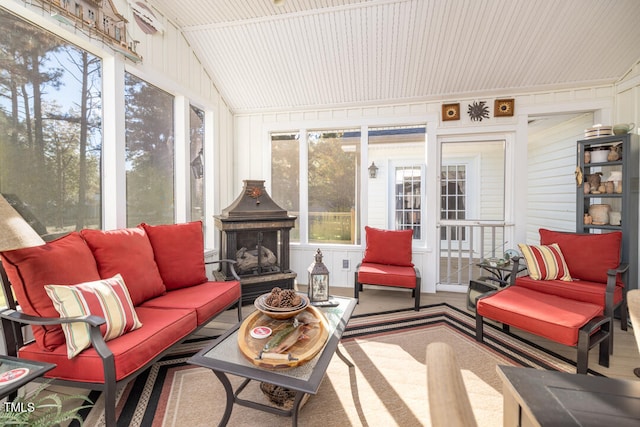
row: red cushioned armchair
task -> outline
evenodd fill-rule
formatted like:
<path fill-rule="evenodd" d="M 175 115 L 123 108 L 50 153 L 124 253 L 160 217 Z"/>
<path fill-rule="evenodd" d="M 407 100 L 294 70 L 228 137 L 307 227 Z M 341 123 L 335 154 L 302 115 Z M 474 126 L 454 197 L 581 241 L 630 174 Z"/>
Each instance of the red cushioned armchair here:
<path fill-rule="evenodd" d="M 415 300 L 415 310 L 418 311 L 420 306 L 420 291 L 421 281 L 419 269 L 412 264 L 412 230 L 382 230 L 366 226 L 366 248 L 363 260 L 356 268 L 355 275 L 354 297 L 359 300 L 359 292 L 363 290 L 363 284 L 382 286 L 388 286 L 412 289 L 412 295 Z"/>
<path fill-rule="evenodd" d="M 602 307 L 604 315 L 613 319 L 615 309 L 619 309 L 621 321 L 621 330 L 627 330 L 627 318 L 626 285 L 628 270 L 628 265 L 621 262 L 621 253 L 622 233 L 618 231 L 600 234 L 589 234 L 554 231 L 540 228 L 540 245 L 547 245 L 558 244 L 572 280 L 567 281 L 559 280 L 535 280 L 529 275 L 517 277 L 512 273 L 512 284 L 541 292 L 579 301 L 595 304 Z M 610 343 L 614 342 L 612 335 Z"/>

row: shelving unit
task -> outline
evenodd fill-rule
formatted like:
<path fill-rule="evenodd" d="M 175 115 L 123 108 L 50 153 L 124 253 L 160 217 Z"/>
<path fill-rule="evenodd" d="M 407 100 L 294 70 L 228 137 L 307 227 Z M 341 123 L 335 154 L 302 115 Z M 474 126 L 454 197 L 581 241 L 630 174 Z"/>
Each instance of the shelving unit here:
<path fill-rule="evenodd" d="M 626 134 L 581 140 L 577 141 L 577 163 L 586 183 L 588 175 L 601 173 L 602 184 L 614 173 L 619 174 L 620 182 L 611 193 L 605 192 L 592 192 L 586 193 L 582 184 L 577 187 L 576 226 L 576 231 L 584 233 L 604 233 L 612 231 L 622 231 L 622 262 L 629 263 L 628 284 L 628 289 L 638 289 L 638 225 L 639 217 L 638 213 L 640 180 L 639 179 L 639 140 L 637 134 Z M 585 213 L 589 213 L 589 208 L 596 204 L 609 205 L 612 212 L 620 212 L 621 220 L 619 226 L 616 221 L 612 225 L 608 218 L 605 223 L 592 224 L 585 224 Z M 614 161 L 594 161 L 591 153 L 591 161 L 585 161 L 585 152 L 601 149 L 609 149 L 617 146 L 621 158 Z M 617 187 L 621 184 L 622 188 Z"/>

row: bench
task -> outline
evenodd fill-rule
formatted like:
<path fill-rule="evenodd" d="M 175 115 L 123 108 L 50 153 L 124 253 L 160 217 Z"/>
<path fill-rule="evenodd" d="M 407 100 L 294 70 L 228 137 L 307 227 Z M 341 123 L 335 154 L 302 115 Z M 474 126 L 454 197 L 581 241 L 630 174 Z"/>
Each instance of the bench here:
<path fill-rule="evenodd" d="M 504 332 L 508 332 L 511 326 L 568 346 L 577 347 L 577 374 L 586 374 L 588 369 L 588 354 L 590 349 L 599 343 L 599 365 L 609 367 L 609 343 L 611 332 L 611 317 L 603 315 L 602 306 L 573 300 L 539 292 L 522 287 L 511 286 L 504 289 L 479 297 L 476 302 L 476 340 L 482 343 L 484 338 L 483 327 L 485 317 L 502 323 Z"/>

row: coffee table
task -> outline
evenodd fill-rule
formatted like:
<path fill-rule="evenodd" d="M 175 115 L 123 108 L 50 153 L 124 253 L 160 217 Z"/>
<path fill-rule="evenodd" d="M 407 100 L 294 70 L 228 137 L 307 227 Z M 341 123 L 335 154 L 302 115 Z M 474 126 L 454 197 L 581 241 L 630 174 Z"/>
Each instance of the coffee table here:
<path fill-rule="evenodd" d="M 298 413 L 303 397 L 307 394 L 316 394 L 334 353 L 350 367 L 354 366 L 341 352 L 338 345 L 356 305 L 356 298 L 331 297 L 340 304 L 335 307 L 320 308 L 327 318 L 328 339 L 325 345 L 316 356 L 302 365 L 290 368 L 262 368 L 255 365 L 242 354 L 238 345 L 238 333 L 241 323 L 237 324 L 224 334 L 214 341 L 212 345 L 202 350 L 188 360 L 188 363 L 211 369 L 224 386 L 226 394 L 225 412 L 219 425 L 224 427 L 229 422 L 234 403 L 244 406 L 283 416 L 292 417 L 292 425 L 297 426 Z M 287 410 L 243 399 L 239 395 L 252 380 L 274 384 L 296 392 L 292 408 Z M 235 375 L 246 379 L 234 391 L 227 374 Z"/>

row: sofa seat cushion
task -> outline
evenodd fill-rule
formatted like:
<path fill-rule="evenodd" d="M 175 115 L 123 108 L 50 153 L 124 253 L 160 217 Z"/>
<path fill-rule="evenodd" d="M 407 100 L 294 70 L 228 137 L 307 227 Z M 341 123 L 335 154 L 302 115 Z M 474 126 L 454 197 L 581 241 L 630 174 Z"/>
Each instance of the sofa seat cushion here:
<path fill-rule="evenodd" d="M 511 286 L 488 297 L 478 299 L 477 313 L 487 318 L 499 321 L 517 328 L 569 346 L 577 346 L 579 329 L 592 319 L 602 314 L 602 308 L 597 305 L 568 299 L 535 291 L 519 286 Z"/>
<path fill-rule="evenodd" d="M 95 258 L 101 278 L 106 279 L 121 274 L 129 290 L 132 302 L 136 306 L 149 299 L 163 294 L 166 290 L 156 263 L 154 259 L 153 249 L 144 229 L 138 227 L 105 231 L 85 229 L 80 232 L 91 249 Z"/>
<path fill-rule="evenodd" d="M 142 307 L 151 307 L 159 309 L 166 309 L 179 308 L 195 310 L 197 317 L 197 324 L 200 325 L 210 320 L 211 318 L 220 313 L 240 298 L 241 294 L 240 282 L 236 281 L 224 281 L 222 282 L 207 282 L 191 287 L 173 290 L 162 296 L 151 299 L 142 304 Z"/>
<path fill-rule="evenodd" d="M 605 303 L 606 283 L 592 282 L 584 280 L 574 280 L 570 282 L 559 280 L 542 281 L 533 279 L 529 276 L 516 277 L 515 285 L 548 294 L 579 301 L 595 304 L 605 308 Z M 623 288 L 620 286 L 616 286 L 614 292 L 614 304 L 618 304 L 623 299 Z"/>
<path fill-rule="evenodd" d="M 2 253 L 3 265 L 14 290 L 16 299 L 22 310 L 25 314 L 41 317 L 60 317 L 43 286 L 50 284 L 69 285 L 101 279 L 94 257 L 89 247 L 79 233 L 73 232 L 67 235 L 40 246 L 10 251 Z M 65 343 L 65 339 L 60 325 L 42 326 L 34 325 L 32 328 L 35 340 L 41 348 L 51 350 Z"/>
<path fill-rule="evenodd" d="M 201 220 L 188 223 L 161 225 L 154 226 L 142 223 L 141 227 L 145 230 L 150 241 L 158 268 L 166 289 L 171 290 L 197 285 L 207 281 L 204 257 L 204 240 Z"/>
<path fill-rule="evenodd" d="M 135 372 L 141 367 L 150 362 L 159 354 L 184 338 L 188 334 L 197 328 L 195 311 L 183 309 L 161 310 L 156 308 L 136 307 L 136 311 L 143 326 L 106 343 L 114 355 L 116 374 L 116 380 L 120 380 Z M 60 346 L 53 351 L 44 351 L 35 345 L 31 344 L 19 349 L 18 356 L 26 359 L 53 363 L 58 365 L 45 376 L 49 378 L 56 378 L 73 381 L 104 383 L 104 374 L 101 360 L 93 347 L 88 348 L 72 359 L 68 359 L 65 345 Z"/>
<path fill-rule="evenodd" d="M 620 264 L 622 233 L 618 231 L 600 234 L 586 234 L 554 231 L 545 229 L 539 229 L 540 239 L 540 244 L 545 245 L 557 243 L 561 250 L 568 267 L 571 277 L 593 282 L 607 283 L 607 270 L 617 268 Z"/>
<path fill-rule="evenodd" d="M 360 266 L 358 272 L 358 282 L 363 284 L 382 285 L 415 289 L 416 285 L 416 273 L 414 267 L 403 266 L 387 265 L 372 263 L 363 263 Z"/>

